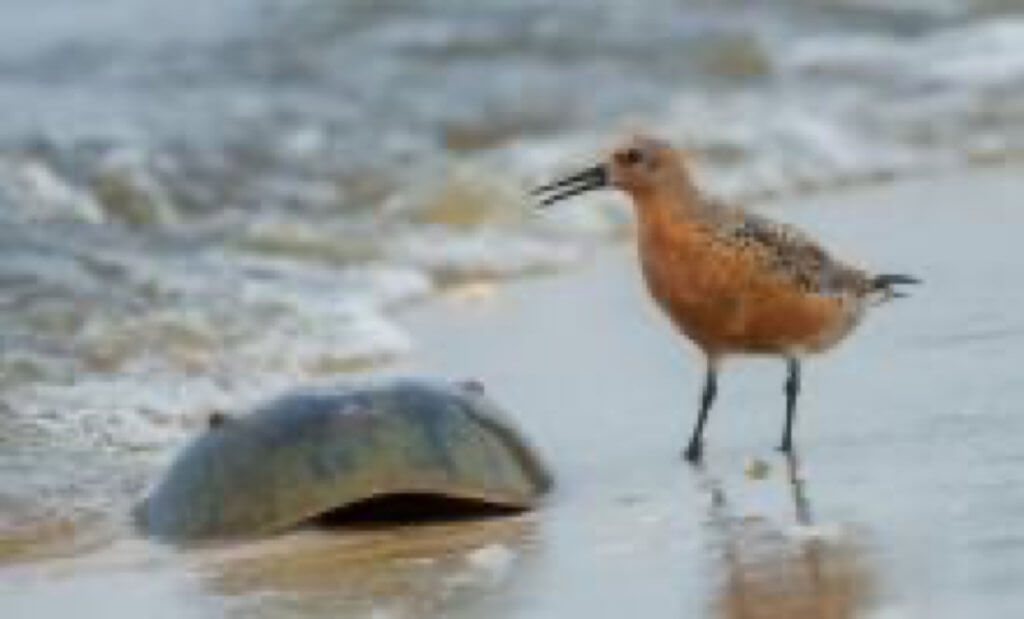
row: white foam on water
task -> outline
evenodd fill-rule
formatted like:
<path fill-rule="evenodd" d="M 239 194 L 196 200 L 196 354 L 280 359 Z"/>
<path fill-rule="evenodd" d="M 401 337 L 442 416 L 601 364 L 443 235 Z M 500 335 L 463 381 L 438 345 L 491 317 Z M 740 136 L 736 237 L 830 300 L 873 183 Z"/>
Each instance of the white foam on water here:
<path fill-rule="evenodd" d="M 937 28 L 920 37 L 904 37 L 878 32 L 835 32 L 766 40 L 775 75 L 772 87 L 753 87 L 722 91 L 689 86 L 677 91 L 666 106 L 631 119 L 620 129 L 577 131 L 551 139 L 522 140 L 509 146 L 497 162 L 510 161 L 519 175 L 533 183 L 591 163 L 631 129 L 662 135 L 693 152 L 702 182 L 713 193 L 737 199 L 824 188 L 837 184 L 936 171 L 966 165 L 980 157 L 999 157 L 1024 150 L 1024 18 L 1004 17 Z"/>
<path fill-rule="evenodd" d="M 491 544 L 469 551 L 464 557 L 466 568 L 449 575 L 445 579 L 445 585 L 452 590 L 464 587 L 481 586 L 493 586 L 506 580 L 511 572 L 518 558 L 517 553 L 507 546 L 502 544 Z"/>
<path fill-rule="evenodd" d="M 516 558 L 516 553 L 507 546 L 500 544 L 491 544 L 474 550 L 466 555 L 467 564 L 499 579 L 504 577 L 508 572 Z"/>
<path fill-rule="evenodd" d="M 416 343 L 390 316 L 391 310 L 429 295 L 450 280 L 511 277 L 572 266 L 593 244 L 623 233 L 632 220 L 624 197 L 613 192 L 585 196 L 544 212 L 533 211 L 527 188 L 592 164 L 632 126 L 667 137 L 692 152 L 699 182 L 714 194 L 742 201 L 949 169 L 1024 152 L 1024 19 L 1012 15 L 973 20 L 963 2 L 919 0 L 898 8 L 928 18 L 909 34 L 896 28 L 752 28 L 749 17 L 728 24 L 734 37 L 754 42 L 763 73 L 723 85 L 701 77 L 630 76 L 639 58 L 664 59 L 693 25 L 675 3 L 649 3 L 650 14 L 630 8 L 543 8 L 542 19 L 495 20 L 484 11 L 462 29 L 441 2 L 420 13 L 389 15 L 332 42 L 284 30 L 282 66 L 265 67 L 270 87 L 245 80 L 261 57 L 261 35 L 180 56 L 173 45 L 159 55 L 120 53 L 63 79 L 33 54 L 54 48 L 57 60 L 69 59 L 59 40 L 26 43 L 24 73 L 42 72 L 57 84 L 4 84 L 0 94 L 16 117 L 0 149 L 0 235 L 0 277 L 15 284 L 0 291 L 0 312 L 13 312 L 9 360 L 48 369 L 4 390 L 3 399 L 16 414 L 38 417 L 87 442 L 116 449 L 157 451 L 182 439 L 213 408 L 239 409 L 297 384 L 326 380 L 407 354 Z M 106 173 L 151 213 L 118 213 L 88 188 Z M 140 84 L 159 84 L 164 73 L 189 81 L 196 89 L 158 102 Z M 446 151 L 445 131 L 452 126 L 483 134 L 484 146 Z M 352 50 L 376 51 L 362 72 L 331 73 L 334 59 L 354 57 Z M 450 79 L 418 82 L 407 57 L 446 74 Z M 891 2 L 860 0 L 839 5 L 869 12 L 888 12 Z M 97 37 L 114 27 L 94 15 L 85 42 Z M 278 89 L 274 70 L 297 81 Z M 530 92 L 526 113 L 513 102 Z M 524 59 L 517 45 L 534 46 Z M 53 28 L 75 33 L 76 23 Z M 512 67 L 497 72 L 494 58 Z M 39 105 L 13 105 L 26 97 Z"/>
<path fill-rule="evenodd" d="M 14 216 L 27 221 L 75 220 L 90 223 L 102 223 L 105 219 L 103 209 L 87 191 L 74 186 L 63 179 L 44 162 L 34 158 L 13 159 L 0 156 L 0 194 L 6 194 L 0 204 L 6 209 L 14 209 Z"/>
<path fill-rule="evenodd" d="M 455 233 L 439 229 L 421 231 L 392 241 L 387 254 L 396 261 L 411 264 L 431 272 L 447 275 L 456 275 L 490 277 L 506 277 L 563 268 L 577 261 L 580 257 L 580 248 L 564 241 L 534 237 L 497 230 L 484 230 L 462 233 Z"/>
<path fill-rule="evenodd" d="M 385 314 L 387 309 L 426 295 L 434 286 L 422 270 L 385 264 L 337 268 L 214 252 L 203 255 L 165 257 L 110 250 L 102 258 L 117 280 L 92 283 L 68 256 L 53 255 L 56 262 L 45 270 L 47 281 L 102 298 L 111 296 L 111 285 L 130 300 L 123 308 L 113 303 L 103 311 L 85 312 L 80 327 L 58 334 L 64 346 L 77 353 L 77 367 L 64 369 L 61 381 L 46 380 L 12 385 L 4 395 L 15 414 L 44 419 L 48 424 L 88 443 L 133 451 L 155 450 L 178 442 L 213 410 L 241 411 L 264 398 L 308 382 L 337 380 L 338 375 L 407 354 L 413 346 L 409 335 Z M 141 305 L 135 295 L 136 288 L 153 298 Z M 62 301 L 71 308 L 77 303 L 73 296 Z M 33 261 L 37 269 L 54 261 Z"/>

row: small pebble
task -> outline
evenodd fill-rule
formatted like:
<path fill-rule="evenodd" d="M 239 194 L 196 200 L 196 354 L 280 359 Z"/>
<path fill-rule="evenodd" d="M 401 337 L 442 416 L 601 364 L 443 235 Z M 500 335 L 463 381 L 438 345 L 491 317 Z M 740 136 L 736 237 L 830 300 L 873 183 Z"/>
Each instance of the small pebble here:
<path fill-rule="evenodd" d="M 748 479 L 753 480 L 763 480 L 770 474 L 771 468 L 769 464 L 764 460 L 760 458 L 753 457 L 753 458 L 748 459 L 744 471 Z"/>

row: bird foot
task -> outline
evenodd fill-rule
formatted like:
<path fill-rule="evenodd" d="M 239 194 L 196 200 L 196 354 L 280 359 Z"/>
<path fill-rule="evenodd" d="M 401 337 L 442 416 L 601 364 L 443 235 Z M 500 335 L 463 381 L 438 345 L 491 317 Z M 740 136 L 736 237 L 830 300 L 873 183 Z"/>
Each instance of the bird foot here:
<path fill-rule="evenodd" d="M 792 454 L 793 450 L 791 442 L 784 441 L 780 445 L 776 447 L 776 450 L 782 453 L 787 454 Z"/>
<path fill-rule="evenodd" d="M 703 448 L 702 444 L 699 442 L 691 442 L 685 450 L 683 454 L 685 460 L 692 464 L 697 464 L 702 460 Z"/>

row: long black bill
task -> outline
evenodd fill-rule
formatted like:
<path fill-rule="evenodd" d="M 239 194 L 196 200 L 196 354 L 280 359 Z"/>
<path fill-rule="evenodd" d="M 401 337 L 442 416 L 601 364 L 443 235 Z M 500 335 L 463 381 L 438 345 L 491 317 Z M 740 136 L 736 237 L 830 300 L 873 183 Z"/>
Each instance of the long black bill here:
<path fill-rule="evenodd" d="M 597 165 L 578 173 L 554 182 L 538 187 L 531 191 L 531 195 L 541 197 L 539 205 L 543 207 L 585 192 L 608 186 L 608 175 L 605 166 Z"/>

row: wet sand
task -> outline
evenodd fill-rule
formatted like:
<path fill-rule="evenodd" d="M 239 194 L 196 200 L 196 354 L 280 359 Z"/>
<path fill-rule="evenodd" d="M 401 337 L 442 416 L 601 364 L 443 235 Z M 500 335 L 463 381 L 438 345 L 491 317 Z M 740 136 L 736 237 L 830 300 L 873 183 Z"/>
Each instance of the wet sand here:
<path fill-rule="evenodd" d="M 839 604 L 839 591 L 847 591 L 849 608 L 805 616 L 1012 617 L 1024 604 L 1024 529 L 1018 518 L 1024 503 L 1024 421 L 1017 412 L 1024 390 L 1021 360 L 1024 261 L 1018 249 L 1019 201 L 1024 182 L 1011 170 L 978 172 L 962 178 L 922 180 L 822 197 L 761 210 L 804 227 L 843 256 L 880 270 L 913 272 L 926 282 L 910 298 L 878 308 L 840 349 L 807 363 L 797 429 L 798 473 L 812 526 L 802 526 L 783 457 L 773 452 L 782 428 L 784 365 L 767 359 L 727 363 L 710 421 L 704 470 L 684 466 L 678 458 L 693 422 L 703 370 L 698 355 L 679 339 L 645 295 L 630 247 L 604 255 L 579 274 L 516 286 L 475 307 L 425 312 L 408 323 L 423 335 L 417 368 L 447 374 L 478 367 L 478 376 L 523 417 L 524 424 L 553 458 L 562 483 L 544 522 L 548 564 L 527 616 L 703 616 L 801 616 L 781 600 L 762 599 L 755 590 L 789 591 L 809 606 Z M 745 473 L 752 459 L 763 459 L 771 468 L 765 480 L 750 480 Z M 460 319 L 437 324 L 440 314 L 458 311 Z M 774 614 L 761 606 L 781 603 Z"/>
<path fill-rule="evenodd" d="M 483 294 L 444 297 L 400 316 L 417 340 L 417 351 L 392 372 L 479 378 L 516 416 L 551 462 L 559 484 L 543 510 L 507 520 L 364 532 L 301 532 L 258 543 L 183 552 L 124 535 L 104 549 L 74 557 L 0 567 L 0 617 L 124 616 L 411 617 L 1011 617 L 1024 603 L 1024 437 L 1024 420 L 1017 410 L 1024 393 L 1020 353 L 1024 337 L 1024 262 L 1019 249 L 1021 170 L 1001 169 L 838 193 L 759 209 L 803 226 L 844 256 L 881 270 L 915 273 L 927 282 L 912 297 L 878 309 L 842 348 L 807 364 L 796 434 L 798 458 L 791 462 L 773 450 L 782 427 L 784 365 L 774 360 L 727 363 L 709 426 L 705 466 L 693 469 L 679 457 L 693 420 L 702 371 L 698 357 L 670 328 L 642 291 L 631 246 L 605 250 L 576 272 L 507 285 Z"/>

